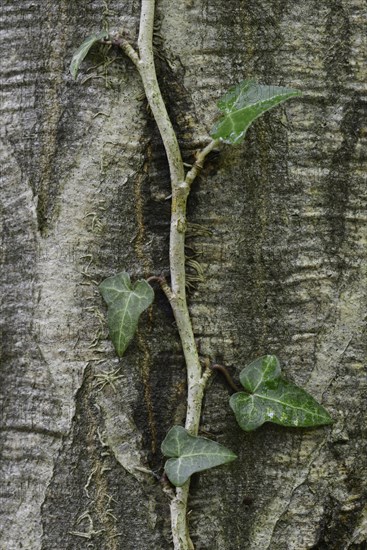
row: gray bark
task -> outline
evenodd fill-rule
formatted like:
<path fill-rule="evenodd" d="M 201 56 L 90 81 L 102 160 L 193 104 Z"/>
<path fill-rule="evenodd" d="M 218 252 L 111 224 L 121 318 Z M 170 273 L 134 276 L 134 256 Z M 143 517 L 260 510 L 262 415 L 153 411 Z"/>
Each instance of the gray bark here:
<path fill-rule="evenodd" d="M 201 354 L 228 365 L 235 378 L 248 361 L 267 352 L 279 355 L 286 375 L 318 398 L 336 419 L 332 427 L 314 430 L 289 430 L 267 424 L 250 435 L 240 431 L 228 406 L 229 390 L 221 379 L 214 377 L 206 395 L 201 428 L 240 455 L 233 464 L 206 472 L 192 479 L 190 526 L 197 550 L 258 550 L 355 549 L 365 547 L 367 526 L 365 482 L 366 468 L 366 219 L 366 6 L 364 0 L 245 0 L 187 0 L 179 2 L 159 0 L 157 17 L 163 41 L 156 35 L 158 71 L 165 97 L 187 162 L 206 137 L 216 114 L 215 100 L 232 84 L 246 77 L 303 89 L 303 97 L 261 118 L 252 128 L 244 145 L 210 158 L 188 204 L 191 226 L 187 242 L 198 252 L 205 276 L 190 293 L 190 305 Z M 64 549 L 135 550 L 170 549 L 168 502 L 157 479 L 163 471 L 159 445 L 172 423 L 182 423 L 185 410 L 185 373 L 180 346 L 168 303 L 159 290 L 152 310 L 143 319 L 133 344 L 119 363 L 106 336 L 103 305 L 95 283 L 123 269 L 135 277 L 162 273 L 168 269 L 169 179 L 162 143 L 141 95 L 142 88 L 132 64 L 121 57 L 107 67 L 98 49 L 84 63 L 77 83 L 66 72 L 71 56 L 84 37 L 108 22 L 111 30 L 125 27 L 135 39 L 140 5 L 137 0 L 103 0 L 67 2 L 5 0 L 3 12 L 2 171 L 2 288 L 3 294 L 1 384 L 1 550 L 57 550 Z M 100 376 L 120 368 L 113 386 Z"/>

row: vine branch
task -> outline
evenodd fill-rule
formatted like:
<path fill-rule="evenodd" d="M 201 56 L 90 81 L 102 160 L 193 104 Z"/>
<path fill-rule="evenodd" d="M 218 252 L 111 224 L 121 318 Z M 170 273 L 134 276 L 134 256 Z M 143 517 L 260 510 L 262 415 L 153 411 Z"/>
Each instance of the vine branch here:
<path fill-rule="evenodd" d="M 102 39 L 100 42 L 103 44 L 109 44 L 113 46 L 119 47 L 125 54 L 134 64 L 137 68 L 139 61 L 139 56 L 137 52 L 129 42 L 122 37 L 118 36 L 112 38 L 106 39 Z"/>
<path fill-rule="evenodd" d="M 193 182 L 200 173 L 204 165 L 205 160 L 208 154 L 212 151 L 219 146 L 220 142 L 219 140 L 212 140 L 205 148 L 196 155 L 196 160 L 193 166 L 190 171 L 186 175 L 185 180 L 191 188 Z"/>
<path fill-rule="evenodd" d="M 169 300 L 174 314 L 181 341 L 187 369 L 187 407 L 185 427 L 190 434 L 196 436 L 198 432 L 204 391 L 209 374 L 206 370 L 203 375 L 188 308 L 186 295 L 185 258 L 186 205 L 192 183 L 201 170 L 206 156 L 219 142 L 213 141 L 199 154 L 194 165 L 185 178 L 184 166 L 178 141 L 162 97 L 156 74 L 153 51 L 153 35 L 155 0 L 142 0 L 138 46 L 138 54 L 125 46 L 124 51 L 136 65 L 141 77 L 147 99 L 162 138 L 166 153 L 170 171 L 172 194 L 170 237 L 170 265 L 171 287 L 161 279 L 160 284 Z M 171 522 L 174 546 L 175 550 L 193 550 L 193 545 L 188 532 L 187 509 L 190 481 L 187 481 L 182 487 L 178 487 L 171 502 Z"/>

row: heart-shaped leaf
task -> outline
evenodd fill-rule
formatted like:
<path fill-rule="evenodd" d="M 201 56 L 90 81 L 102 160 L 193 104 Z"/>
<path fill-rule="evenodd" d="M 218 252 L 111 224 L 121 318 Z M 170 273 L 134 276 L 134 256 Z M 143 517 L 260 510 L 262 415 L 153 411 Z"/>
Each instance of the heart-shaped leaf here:
<path fill-rule="evenodd" d="M 108 306 L 108 321 L 109 333 L 117 353 L 121 357 L 134 335 L 137 328 L 139 318 L 143 311 L 147 309 L 153 301 L 154 297 L 154 292 L 151 286 L 144 280 L 137 281 L 134 286 L 131 284 L 129 275 L 126 271 L 105 279 L 99 286 L 100 291 L 104 299 Z"/>
<path fill-rule="evenodd" d="M 238 392 L 231 396 L 230 405 L 241 428 L 246 431 L 252 431 L 266 422 L 271 422 L 285 426 L 302 427 L 313 427 L 332 423 L 332 419 L 326 410 L 311 396 L 301 388 L 283 379 L 280 374 L 281 372 L 278 359 L 274 356 L 268 355 L 255 360 L 243 369 L 240 375 L 240 381 L 248 393 Z"/>
<path fill-rule="evenodd" d="M 109 36 L 106 31 L 102 31 L 91 35 L 86 38 L 86 39 L 81 45 L 75 52 L 71 61 L 69 69 L 71 74 L 74 79 L 76 79 L 77 75 L 80 65 L 86 56 L 93 45 L 97 42 Z"/>
<path fill-rule="evenodd" d="M 215 139 L 220 139 L 226 143 L 235 144 L 241 143 L 245 136 L 247 130 L 253 121 L 267 111 L 290 98 L 301 94 L 301 92 L 295 89 L 269 85 L 261 85 L 252 80 L 244 80 L 236 86 L 230 89 L 228 93 L 219 100 L 218 107 L 222 112 L 224 116 L 220 118 L 211 131 L 211 136 Z"/>
<path fill-rule="evenodd" d="M 190 477 L 193 473 L 198 472 L 223 464 L 230 462 L 237 458 L 235 454 L 225 447 L 217 443 L 206 438 L 191 436 L 182 426 L 174 426 L 167 434 L 161 446 L 162 452 L 166 457 L 172 457 L 165 463 L 165 471 L 172 484 L 176 486 L 182 486 Z"/>

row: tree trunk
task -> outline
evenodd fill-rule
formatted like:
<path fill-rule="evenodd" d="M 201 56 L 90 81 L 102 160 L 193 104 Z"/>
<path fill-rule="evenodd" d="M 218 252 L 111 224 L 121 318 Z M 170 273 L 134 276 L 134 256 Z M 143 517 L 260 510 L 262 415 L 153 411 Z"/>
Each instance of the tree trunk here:
<path fill-rule="evenodd" d="M 251 359 L 269 353 L 278 355 L 288 378 L 303 386 L 329 410 L 336 422 L 332 426 L 314 430 L 291 430 L 268 424 L 248 435 L 240 430 L 228 406 L 230 391 L 220 377 L 213 377 L 207 391 L 201 429 L 238 454 L 238 461 L 193 477 L 190 501 L 190 527 L 196 550 L 288 550 L 365 548 L 367 525 L 365 482 L 366 334 L 366 86 L 365 0 L 226 0 L 158 0 L 156 40 L 158 75 L 186 162 L 192 162 L 195 150 L 203 146 L 217 112 L 216 101 L 232 84 L 251 76 L 260 82 L 299 88 L 304 94 L 254 123 L 243 145 L 211 156 L 194 187 L 189 205 L 188 255 L 194 252 L 203 270 L 203 280 L 196 281 L 191 261 L 190 307 L 201 355 L 228 365 L 234 378 Z M 1 550 L 130 550 L 171 549 L 169 503 L 159 481 L 164 464 L 159 445 L 172 424 L 184 422 L 186 373 L 169 303 L 158 288 L 154 305 L 141 319 L 137 337 L 119 362 L 107 337 L 104 307 L 96 285 L 106 277 L 126 269 L 133 278 L 168 272 L 169 176 L 163 146 L 145 101 L 141 99 L 142 87 L 133 65 L 119 53 L 96 47 L 83 64 L 77 83 L 67 73 L 71 55 L 86 36 L 108 24 L 111 31 L 124 27 L 132 40 L 136 38 L 141 2 L 134 0 L 49 1 L 5 0 L 5 23 L 1 57 L 4 62 L 2 148 L 2 284 L 3 296 L 1 384 Z"/>

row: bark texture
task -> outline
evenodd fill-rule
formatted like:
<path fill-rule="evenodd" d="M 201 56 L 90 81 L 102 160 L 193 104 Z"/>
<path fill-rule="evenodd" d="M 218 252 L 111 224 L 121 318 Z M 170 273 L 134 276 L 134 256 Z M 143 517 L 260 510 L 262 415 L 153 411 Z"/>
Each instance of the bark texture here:
<path fill-rule="evenodd" d="M 250 550 L 363 549 L 367 539 L 366 480 L 366 209 L 366 5 L 364 0 L 212 0 L 158 1 L 156 46 L 160 81 L 187 163 L 203 144 L 216 114 L 215 101 L 227 88 L 245 77 L 300 88 L 305 95 L 255 122 L 244 145 L 210 157 L 190 199 L 188 243 L 197 252 L 205 276 L 190 293 L 191 310 L 201 353 L 229 366 L 234 377 L 252 359 L 267 352 L 279 355 L 286 375 L 321 400 L 336 420 L 332 427 L 315 430 L 288 430 L 268 424 L 250 435 L 240 431 L 228 406 L 229 391 L 221 379 L 213 377 L 206 398 L 201 428 L 240 455 L 237 462 L 196 476 L 192 482 L 190 527 L 197 550 Z M 123 27 L 136 39 L 140 2 L 136 0 L 21 1 L 4 0 L 1 57 L 3 65 L 1 150 L 2 164 L 2 244 L 1 473 L 0 506 L 1 550 L 145 550 L 170 548 L 169 503 L 158 481 L 164 463 L 158 447 L 171 424 L 183 422 L 185 407 L 185 374 L 180 346 L 169 305 L 160 291 L 124 358 L 119 363 L 106 336 L 103 305 L 95 284 L 122 269 L 136 276 L 158 274 L 168 269 L 169 176 L 162 144 L 144 100 L 138 75 L 129 61 L 98 49 L 85 61 L 77 83 L 66 72 L 72 54 L 85 36 L 107 24 L 113 30 Z"/>

